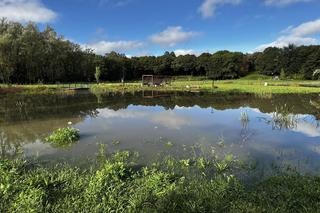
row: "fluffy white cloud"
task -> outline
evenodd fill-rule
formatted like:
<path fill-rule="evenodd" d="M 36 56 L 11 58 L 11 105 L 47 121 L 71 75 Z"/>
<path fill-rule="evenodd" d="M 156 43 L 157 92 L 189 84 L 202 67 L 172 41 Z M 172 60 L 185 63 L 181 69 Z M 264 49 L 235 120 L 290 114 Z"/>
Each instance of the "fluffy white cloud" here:
<path fill-rule="evenodd" d="M 293 35 L 298 36 L 307 36 L 316 34 L 320 33 L 320 19 L 318 19 L 316 20 L 304 23 L 290 30 Z"/>
<path fill-rule="evenodd" d="M 103 55 L 103 54 L 108 53 L 112 51 L 121 52 L 125 52 L 131 50 L 137 49 L 143 47 L 144 43 L 139 41 L 99 41 L 99 42 L 83 45 L 84 48 L 88 48 L 92 49 L 95 53 Z"/>
<path fill-rule="evenodd" d="M 39 23 L 46 23 L 52 21 L 56 18 L 57 14 L 53 11 L 47 8 L 42 4 L 41 0 L 0 0 L 0 17 L 2 18 L 6 18 L 11 21 L 26 22 L 31 21 Z"/>
<path fill-rule="evenodd" d="M 184 31 L 182 27 L 180 26 L 175 26 L 173 27 L 169 27 L 163 31 L 157 34 L 152 35 L 150 38 L 151 42 L 161 45 L 161 46 L 170 47 L 176 46 L 177 44 L 185 42 L 201 34 L 198 32 L 188 31 Z"/>
<path fill-rule="evenodd" d="M 295 3 L 304 2 L 309 2 L 313 0 L 265 0 L 265 4 L 267 5 L 282 6 L 283 6 Z"/>
<path fill-rule="evenodd" d="M 235 5 L 241 3 L 242 0 L 204 0 L 204 1 L 201 6 L 200 5 L 199 11 L 201 14 L 203 18 L 207 18 L 212 17 L 215 13 L 216 8 L 220 5 L 228 4 L 232 4 Z"/>
<path fill-rule="evenodd" d="M 178 49 L 174 51 L 174 52 L 176 56 L 185 55 L 194 55 L 198 56 L 202 53 L 201 52 L 193 50 L 194 49 Z"/>
<path fill-rule="evenodd" d="M 270 43 L 264 44 L 256 48 L 257 51 L 263 51 L 265 48 L 270 47 L 284 47 L 290 45 L 288 44 L 293 44 L 298 46 L 302 45 L 306 45 L 317 44 L 319 43 L 318 39 L 315 38 L 314 35 L 320 34 L 320 19 L 304 23 L 296 27 L 291 26 L 281 32 L 285 34 L 283 35 L 282 35 L 274 41 Z"/>

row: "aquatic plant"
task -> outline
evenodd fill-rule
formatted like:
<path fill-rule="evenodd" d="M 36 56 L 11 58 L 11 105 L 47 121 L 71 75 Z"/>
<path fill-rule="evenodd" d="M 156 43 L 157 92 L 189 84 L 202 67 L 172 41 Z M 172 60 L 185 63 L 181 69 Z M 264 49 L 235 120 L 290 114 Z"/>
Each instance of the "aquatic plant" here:
<path fill-rule="evenodd" d="M 166 144 L 167 147 L 169 148 L 173 147 L 174 144 L 170 141 L 169 140 Z"/>
<path fill-rule="evenodd" d="M 272 113 L 272 121 L 271 119 L 272 127 L 275 129 L 292 129 L 296 127 L 298 120 L 297 116 L 293 114 L 291 114 L 290 109 L 290 107 L 285 104 L 285 105 L 278 107 L 276 107 L 276 111 Z"/>
<path fill-rule="evenodd" d="M 60 128 L 55 131 L 49 136 L 45 139 L 45 140 L 54 146 L 59 147 L 69 147 L 73 144 L 78 141 L 80 137 L 79 132 L 79 130 L 71 127 L 66 127 L 68 128 Z"/>
<path fill-rule="evenodd" d="M 246 128 L 248 125 L 249 121 L 250 121 L 248 112 L 246 111 L 242 112 L 241 112 L 240 116 L 240 120 L 243 127 Z"/>
<path fill-rule="evenodd" d="M 222 135 L 220 136 L 219 136 L 218 140 L 218 144 L 220 147 L 224 147 L 225 145 L 225 139 L 223 135 Z"/>
<path fill-rule="evenodd" d="M 112 146 L 113 145 L 115 146 L 120 145 L 120 141 L 118 140 L 113 140 L 112 142 Z"/>

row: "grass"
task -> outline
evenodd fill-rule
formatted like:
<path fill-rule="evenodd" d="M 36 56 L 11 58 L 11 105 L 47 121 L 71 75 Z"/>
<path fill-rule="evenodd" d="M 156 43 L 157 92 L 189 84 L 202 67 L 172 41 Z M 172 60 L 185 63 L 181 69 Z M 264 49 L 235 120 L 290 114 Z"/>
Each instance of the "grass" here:
<path fill-rule="evenodd" d="M 142 87 L 140 82 L 129 82 L 124 84 L 118 83 L 85 84 L 94 92 L 127 92 L 148 90 L 171 91 L 188 91 L 195 92 L 199 91 L 216 92 L 230 92 L 243 93 L 266 94 L 288 94 L 299 93 L 303 94 L 312 93 L 320 93 L 320 81 L 294 80 L 273 80 L 272 77 L 254 73 L 240 79 L 234 80 L 226 80 L 214 81 L 214 87 L 212 81 L 202 77 L 180 76 L 174 77 L 173 84 L 162 87 L 148 87 L 146 86 Z M 69 84 L 64 85 L 60 84 L 58 85 L 28 85 L 22 86 L 14 85 L 11 87 L 15 88 L 22 89 L 22 92 L 29 93 L 44 93 L 69 92 L 62 89 L 69 86 Z M 0 86 L 0 92 L 2 87 L 3 92 L 5 87 L 5 85 Z M 268 86 L 264 86 L 266 82 Z M 75 86 L 82 86 L 79 84 Z"/>
<path fill-rule="evenodd" d="M 292 175 L 286 175 L 270 178 L 248 187 L 231 174 L 234 163 L 233 156 L 228 155 L 222 160 L 199 158 L 179 160 L 169 156 L 162 161 L 146 167 L 139 166 L 129 152 L 117 152 L 107 159 L 100 155 L 98 166 L 85 170 L 65 165 L 59 165 L 49 168 L 19 160 L 0 160 L 0 212 L 247 212 L 318 212 L 320 203 L 320 177 L 315 177 Z"/>
<path fill-rule="evenodd" d="M 55 147 L 66 148 L 70 147 L 71 145 L 78 141 L 80 137 L 79 132 L 79 130 L 74 128 L 68 127 L 66 128 L 60 128 L 55 131 L 49 136 L 45 139 L 46 141 L 47 142 L 51 144 Z"/>

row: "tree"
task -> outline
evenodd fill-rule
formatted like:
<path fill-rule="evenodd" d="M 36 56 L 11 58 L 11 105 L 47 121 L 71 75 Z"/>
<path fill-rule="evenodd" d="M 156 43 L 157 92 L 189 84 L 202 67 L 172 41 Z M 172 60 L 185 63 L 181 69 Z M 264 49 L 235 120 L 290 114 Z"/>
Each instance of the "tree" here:
<path fill-rule="evenodd" d="M 222 51 L 218 51 L 210 57 L 209 64 L 207 71 L 207 76 L 211 79 L 232 79 L 240 77 L 245 75 L 248 73 L 249 67 L 247 59 L 245 55 L 241 53 L 237 52 Z"/>
<path fill-rule="evenodd" d="M 13 73 L 14 67 L 12 60 L 11 53 L 12 55 L 11 43 L 9 37 L 5 35 L 0 37 L 0 79 L 1 79 L 3 83 L 8 84 L 10 83 L 10 79 Z"/>
<path fill-rule="evenodd" d="M 313 75 L 314 77 L 318 77 L 319 80 L 320 76 L 320 69 L 318 69 L 314 71 Z"/>
<path fill-rule="evenodd" d="M 265 49 L 264 52 L 257 57 L 255 65 L 256 65 L 256 69 L 262 74 L 269 75 L 278 75 L 280 74 L 281 66 L 281 49 L 275 47 L 272 47 Z"/>
<path fill-rule="evenodd" d="M 282 67 L 280 75 L 280 79 L 283 80 L 286 78 L 286 74 L 284 69 Z"/>
<path fill-rule="evenodd" d="M 99 66 L 96 67 L 95 78 L 97 83 L 99 84 L 100 80 L 101 72 L 101 70 Z"/>
<path fill-rule="evenodd" d="M 197 75 L 197 57 L 194 55 L 183 55 L 176 57 L 172 62 L 171 67 L 173 70 L 173 75 Z"/>

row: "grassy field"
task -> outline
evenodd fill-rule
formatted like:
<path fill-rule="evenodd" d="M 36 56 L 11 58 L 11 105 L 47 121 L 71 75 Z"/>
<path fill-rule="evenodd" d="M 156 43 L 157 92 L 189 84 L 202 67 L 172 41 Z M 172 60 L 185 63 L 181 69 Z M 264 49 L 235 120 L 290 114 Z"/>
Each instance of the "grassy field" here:
<path fill-rule="evenodd" d="M 119 152 L 108 158 L 104 158 L 102 154 L 98 158 L 98 163 L 95 167 L 85 170 L 65 165 L 58 165 L 49 168 L 19 160 L 11 161 L 0 159 L 0 212 L 246 212 L 319 212 L 320 198 L 320 177 L 314 177 L 294 175 L 285 175 L 269 178 L 249 186 L 244 184 L 231 174 L 234 162 L 230 156 L 220 160 L 198 158 L 179 160 L 169 157 L 151 166 L 140 167 L 135 163 L 130 152 Z"/>
<path fill-rule="evenodd" d="M 191 77 L 189 76 L 175 77 L 170 85 L 155 87 L 141 86 L 141 82 L 128 82 L 124 84 L 120 83 L 80 84 L 70 84 L 48 85 L 13 85 L 9 88 L 5 85 L 0 85 L 0 93 L 18 92 L 33 93 L 51 93 L 60 92 L 70 87 L 87 87 L 96 92 L 117 92 L 151 90 L 168 91 L 188 91 L 195 92 L 199 91 L 218 92 L 233 92 L 244 93 L 267 94 L 281 94 L 300 93 L 304 94 L 309 93 L 320 93 L 320 81 L 292 80 L 274 80 L 270 77 L 256 74 L 252 74 L 243 78 L 235 80 L 224 80 L 216 81 L 208 80 L 204 77 Z"/>
<path fill-rule="evenodd" d="M 160 87 L 142 87 L 140 83 L 126 83 L 125 85 L 121 84 L 113 83 L 105 83 L 97 85 L 92 85 L 92 90 L 97 91 L 129 91 L 152 90 L 177 91 L 192 91 L 197 92 L 197 91 L 220 92 L 236 92 L 240 93 L 271 94 L 310 93 L 320 93 L 320 81 L 309 81 L 287 80 L 274 80 L 270 77 L 257 75 L 252 75 L 241 79 L 233 80 L 224 80 L 216 81 L 208 80 L 204 78 L 184 77 L 179 77 L 172 81 L 171 85 Z"/>

